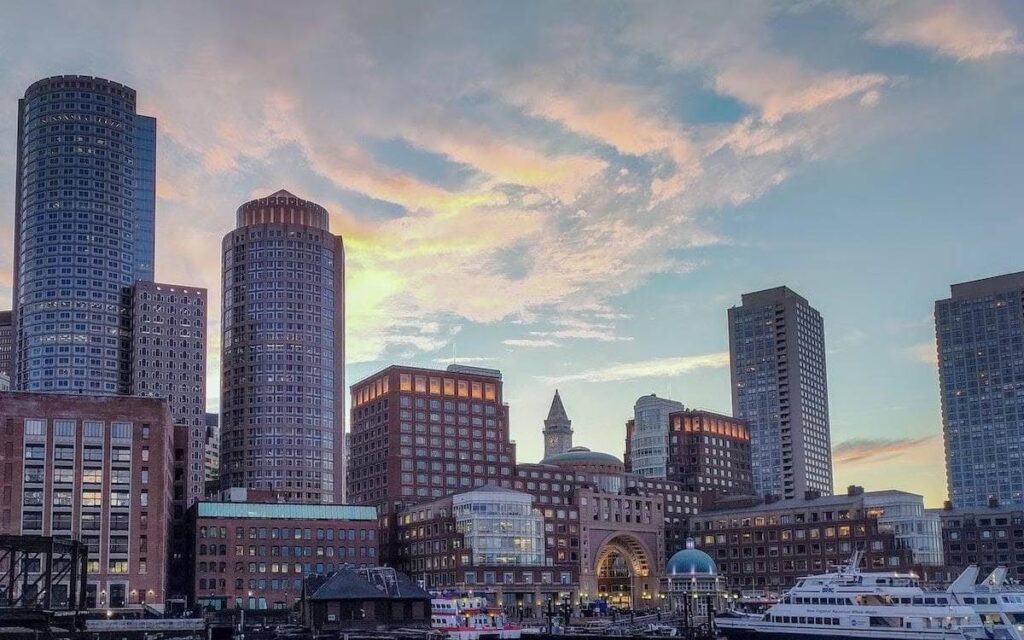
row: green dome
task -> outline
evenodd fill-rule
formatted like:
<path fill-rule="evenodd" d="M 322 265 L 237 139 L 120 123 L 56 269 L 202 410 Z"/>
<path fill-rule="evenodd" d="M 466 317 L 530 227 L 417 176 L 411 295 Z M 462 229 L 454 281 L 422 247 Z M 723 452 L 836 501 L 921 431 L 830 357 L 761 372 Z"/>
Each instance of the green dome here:
<path fill-rule="evenodd" d="M 715 561 L 706 553 L 694 547 L 694 542 L 691 537 L 687 542 L 687 548 L 676 552 L 666 564 L 666 576 L 685 575 L 695 575 L 716 576 L 718 572 Z"/>
<path fill-rule="evenodd" d="M 615 457 L 609 454 L 599 452 L 595 452 L 585 447 L 576 446 L 563 453 L 551 455 L 541 460 L 541 464 L 553 464 L 561 462 L 584 462 L 612 464 L 622 465 L 622 461 Z"/>

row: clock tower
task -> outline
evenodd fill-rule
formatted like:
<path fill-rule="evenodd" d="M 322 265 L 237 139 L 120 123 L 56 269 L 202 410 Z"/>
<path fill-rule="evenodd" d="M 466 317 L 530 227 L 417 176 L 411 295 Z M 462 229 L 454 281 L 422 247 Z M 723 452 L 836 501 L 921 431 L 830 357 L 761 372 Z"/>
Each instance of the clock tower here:
<path fill-rule="evenodd" d="M 544 421 L 544 458 L 567 452 L 572 446 L 572 436 L 571 421 L 568 417 L 557 389 L 551 404 L 548 417 Z"/>

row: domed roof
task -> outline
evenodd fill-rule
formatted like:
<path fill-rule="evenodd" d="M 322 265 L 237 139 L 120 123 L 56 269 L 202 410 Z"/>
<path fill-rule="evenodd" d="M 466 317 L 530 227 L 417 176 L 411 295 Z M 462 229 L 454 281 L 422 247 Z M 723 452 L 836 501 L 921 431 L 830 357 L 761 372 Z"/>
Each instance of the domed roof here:
<path fill-rule="evenodd" d="M 564 462 L 585 462 L 623 465 L 622 461 L 612 455 L 604 453 L 592 451 L 586 447 L 576 446 L 563 453 L 551 455 L 541 460 L 541 464 L 556 464 Z"/>
<path fill-rule="evenodd" d="M 710 555 L 694 547 L 694 539 L 688 538 L 686 548 L 675 553 L 668 562 L 666 566 L 666 576 L 683 575 L 697 575 L 714 576 L 718 574 L 717 565 Z"/>

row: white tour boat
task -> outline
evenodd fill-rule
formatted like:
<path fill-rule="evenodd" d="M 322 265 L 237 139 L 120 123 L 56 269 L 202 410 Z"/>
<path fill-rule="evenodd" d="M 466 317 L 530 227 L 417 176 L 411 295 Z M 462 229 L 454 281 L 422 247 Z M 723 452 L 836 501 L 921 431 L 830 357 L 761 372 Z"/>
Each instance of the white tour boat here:
<path fill-rule="evenodd" d="M 485 597 L 468 597 L 466 598 L 435 598 L 431 600 L 431 608 L 432 628 L 446 633 L 447 637 L 453 640 L 515 640 L 521 637 L 522 631 L 519 626 L 508 622 L 502 610 L 489 604 Z"/>
<path fill-rule="evenodd" d="M 975 565 L 970 565 L 946 590 L 956 604 L 963 605 L 973 608 L 979 616 L 990 637 L 1017 640 L 1024 640 L 1024 585 L 1007 577 L 1006 567 L 997 567 L 982 583 L 976 583 L 980 569 Z"/>
<path fill-rule="evenodd" d="M 913 640 L 971 640 L 994 637 L 991 631 L 987 631 L 973 608 L 960 603 L 949 593 L 924 591 L 915 575 L 895 572 L 862 572 L 859 568 L 861 553 L 855 553 L 849 564 L 835 572 L 801 578 L 780 602 L 759 615 L 728 612 L 716 618 L 715 623 L 720 634 L 729 640 L 773 639 L 782 640 L 797 640 L 811 638 Z"/>

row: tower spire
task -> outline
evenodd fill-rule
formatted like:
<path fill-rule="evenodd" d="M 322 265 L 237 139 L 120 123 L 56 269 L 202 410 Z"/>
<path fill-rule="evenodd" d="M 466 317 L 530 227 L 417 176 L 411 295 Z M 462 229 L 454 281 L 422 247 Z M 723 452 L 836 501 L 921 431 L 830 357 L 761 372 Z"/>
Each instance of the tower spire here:
<path fill-rule="evenodd" d="M 572 436 L 571 421 L 568 416 L 557 388 L 552 400 L 547 419 L 544 420 L 544 444 L 545 458 L 568 451 L 572 446 Z"/>

